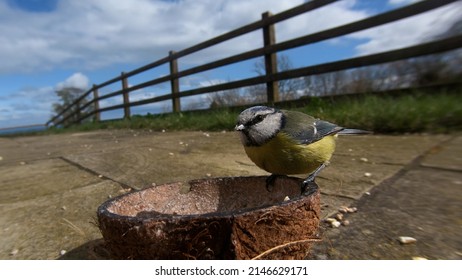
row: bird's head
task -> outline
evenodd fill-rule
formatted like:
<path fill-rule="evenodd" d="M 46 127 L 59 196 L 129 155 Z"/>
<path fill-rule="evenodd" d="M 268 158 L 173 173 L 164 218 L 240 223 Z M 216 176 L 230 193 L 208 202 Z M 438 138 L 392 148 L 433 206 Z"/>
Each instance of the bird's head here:
<path fill-rule="evenodd" d="M 235 130 L 239 132 L 242 144 L 246 146 L 260 146 L 266 143 L 276 136 L 279 131 L 281 130 L 284 125 L 284 116 L 282 112 L 274 108 L 263 106 L 257 106 L 246 109 L 239 114 Z"/>

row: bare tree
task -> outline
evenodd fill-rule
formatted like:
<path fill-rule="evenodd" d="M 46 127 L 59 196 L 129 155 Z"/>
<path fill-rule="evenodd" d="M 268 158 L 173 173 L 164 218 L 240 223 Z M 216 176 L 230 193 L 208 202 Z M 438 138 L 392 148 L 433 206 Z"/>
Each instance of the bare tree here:
<path fill-rule="evenodd" d="M 344 92 L 346 81 L 347 73 L 344 71 L 339 71 L 317 75 L 309 76 L 304 77 L 303 81 L 305 86 L 305 94 L 311 96 L 327 96 L 339 94 Z"/>
<path fill-rule="evenodd" d="M 297 78 L 293 79 L 283 80 L 278 81 L 278 87 L 281 100 L 289 100 L 294 99 L 298 97 L 298 92 L 302 90 L 303 83 L 302 79 Z M 277 57 L 278 72 L 281 72 L 293 69 L 293 65 L 289 57 L 283 54 L 279 54 Z M 266 100 L 266 85 L 256 85 L 258 86 L 251 87 L 250 90 L 255 91 L 255 95 L 259 95 L 258 100 Z M 265 64 L 264 59 L 256 61 L 254 65 L 253 71 L 260 76 L 264 76 L 266 74 L 265 69 Z M 264 95 L 264 98 L 260 96 L 260 95 Z"/>
<path fill-rule="evenodd" d="M 266 85 L 264 84 L 259 84 L 251 86 L 250 86 L 244 89 L 245 93 L 245 96 L 248 102 L 252 104 L 263 103 L 267 102 L 267 92 Z"/>
<path fill-rule="evenodd" d="M 247 102 L 246 98 L 242 95 L 240 89 L 231 89 L 229 90 L 221 91 L 210 94 L 207 96 L 210 102 L 210 108 L 228 107 L 231 106 L 245 105 Z"/>
<path fill-rule="evenodd" d="M 245 105 L 248 101 L 248 100 L 240 87 L 235 89 L 225 90 L 211 93 L 206 96 L 210 103 L 209 107 L 212 108 L 227 107 L 232 106 Z M 216 85 L 220 83 L 209 81 L 210 85 Z M 229 78 L 227 82 L 230 82 Z"/>

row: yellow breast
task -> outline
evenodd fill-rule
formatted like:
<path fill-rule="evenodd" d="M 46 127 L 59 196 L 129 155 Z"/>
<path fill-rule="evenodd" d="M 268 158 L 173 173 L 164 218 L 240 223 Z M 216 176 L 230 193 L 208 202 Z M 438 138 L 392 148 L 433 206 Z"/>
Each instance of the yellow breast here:
<path fill-rule="evenodd" d="M 304 174 L 308 174 L 312 172 L 323 163 L 329 161 L 335 149 L 335 141 L 336 135 L 329 135 L 318 141 L 308 145 L 300 144 L 293 140 L 286 133 L 280 133 L 266 144 L 258 147 L 244 147 L 248 156 L 256 165 L 264 170 L 273 174 L 283 175 Z"/>

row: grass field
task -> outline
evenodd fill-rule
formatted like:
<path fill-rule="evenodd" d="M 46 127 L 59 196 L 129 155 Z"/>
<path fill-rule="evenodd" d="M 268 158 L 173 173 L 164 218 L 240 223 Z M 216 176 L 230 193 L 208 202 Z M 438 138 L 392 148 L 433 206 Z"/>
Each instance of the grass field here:
<path fill-rule="evenodd" d="M 457 91 L 442 91 L 430 93 L 422 93 L 418 92 L 388 95 L 368 94 L 353 97 L 331 98 L 310 98 L 308 104 L 300 107 L 295 105 L 285 106 L 281 105 L 276 107 L 301 111 L 311 115 L 346 127 L 366 129 L 379 133 L 415 133 L 419 132 L 438 133 L 448 133 L 462 130 L 462 110 L 461 93 Z M 141 116 L 134 116 L 129 120 L 108 121 L 97 123 L 88 123 L 64 129 L 50 129 L 47 133 L 51 133 L 71 131 L 85 131 L 99 129 L 121 129 L 125 128 L 136 129 L 169 130 L 197 130 L 210 131 L 233 130 L 237 116 L 243 108 L 224 108 L 212 110 Z"/>

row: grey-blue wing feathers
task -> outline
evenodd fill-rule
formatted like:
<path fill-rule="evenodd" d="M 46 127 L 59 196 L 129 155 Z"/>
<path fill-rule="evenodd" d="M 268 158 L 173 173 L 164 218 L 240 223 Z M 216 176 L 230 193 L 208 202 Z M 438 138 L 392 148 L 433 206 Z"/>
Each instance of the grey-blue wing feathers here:
<path fill-rule="evenodd" d="M 327 135 L 334 134 L 342 130 L 343 128 L 329 122 L 314 118 L 310 116 L 300 112 L 288 111 L 282 110 L 285 116 L 285 123 L 282 132 L 286 133 L 293 139 L 297 141 L 301 144 L 309 144 L 318 141 Z"/>
<path fill-rule="evenodd" d="M 284 113 L 285 121 L 282 131 L 301 144 L 309 144 L 320 140 L 326 136 L 338 133 L 339 134 L 349 135 L 358 134 L 369 134 L 372 132 L 356 129 L 347 129 L 326 121 L 318 119 L 300 112 L 281 110 Z"/>

